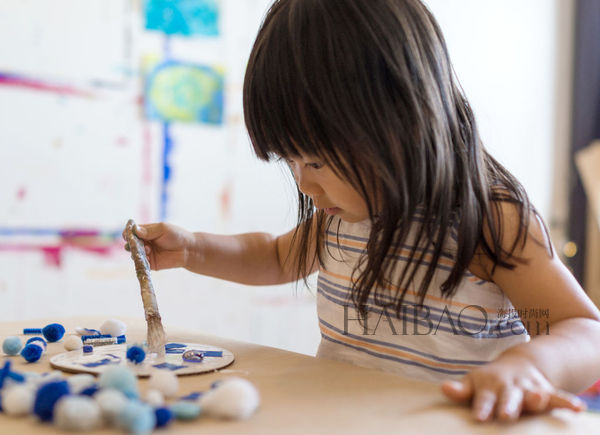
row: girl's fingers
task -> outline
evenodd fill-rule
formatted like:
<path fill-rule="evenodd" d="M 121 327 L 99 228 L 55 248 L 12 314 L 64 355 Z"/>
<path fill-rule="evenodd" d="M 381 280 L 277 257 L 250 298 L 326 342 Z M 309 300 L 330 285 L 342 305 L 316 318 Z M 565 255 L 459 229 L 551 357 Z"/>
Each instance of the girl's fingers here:
<path fill-rule="evenodd" d="M 459 381 L 447 381 L 442 384 L 441 388 L 443 392 L 446 396 L 452 400 L 459 402 L 465 402 L 470 400 L 473 394 L 471 384 L 468 379 L 464 379 Z"/>
<path fill-rule="evenodd" d="M 554 391 L 550 396 L 548 404 L 548 410 L 559 408 L 564 408 L 579 412 L 586 410 L 587 406 L 582 400 L 575 396 L 571 394 L 561 391 Z"/>
<path fill-rule="evenodd" d="M 475 391 L 472 406 L 472 412 L 475 419 L 482 422 L 490 420 L 493 416 L 497 400 L 497 396 L 495 392 L 491 390 L 486 389 L 483 389 Z"/>
<path fill-rule="evenodd" d="M 524 402 L 523 406 L 525 411 L 533 413 L 537 413 L 545 411 L 547 409 L 550 398 L 550 393 L 546 391 L 526 391 L 524 395 Z"/>
<path fill-rule="evenodd" d="M 509 421 L 514 421 L 520 416 L 523 406 L 524 394 L 522 388 L 508 387 L 501 395 L 497 405 L 496 414 L 500 420 Z"/>

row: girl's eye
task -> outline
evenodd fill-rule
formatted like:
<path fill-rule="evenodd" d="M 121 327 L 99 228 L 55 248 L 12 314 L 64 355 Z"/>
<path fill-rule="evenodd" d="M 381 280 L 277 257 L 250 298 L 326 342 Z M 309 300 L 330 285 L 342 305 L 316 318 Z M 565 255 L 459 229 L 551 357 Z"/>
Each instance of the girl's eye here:
<path fill-rule="evenodd" d="M 316 169 L 320 169 L 324 166 L 323 165 L 322 163 L 307 163 L 306 165 L 311 168 Z"/>

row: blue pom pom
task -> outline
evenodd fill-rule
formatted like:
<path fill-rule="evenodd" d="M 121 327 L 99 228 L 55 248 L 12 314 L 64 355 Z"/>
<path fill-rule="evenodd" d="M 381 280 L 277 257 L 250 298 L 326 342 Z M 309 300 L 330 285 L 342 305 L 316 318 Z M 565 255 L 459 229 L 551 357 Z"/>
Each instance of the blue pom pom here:
<path fill-rule="evenodd" d="M 23 347 L 22 343 L 19 337 L 11 336 L 13 337 L 7 337 L 3 342 L 2 348 L 4 353 L 8 355 L 17 355 Z"/>
<path fill-rule="evenodd" d="M 91 397 L 92 396 L 97 393 L 100 389 L 98 386 L 98 385 L 95 384 L 91 386 L 84 389 L 80 392 L 80 395 L 89 396 Z"/>
<path fill-rule="evenodd" d="M 45 338 L 50 342 L 56 342 L 60 340 L 64 336 L 65 330 L 62 324 L 54 323 L 46 326 L 41 330 Z"/>
<path fill-rule="evenodd" d="M 53 419 L 54 407 L 57 401 L 62 397 L 69 394 L 69 387 L 67 381 L 55 381 L 42 385 L 36 393 L 33 412 L 43 421 L 50 421 Z"/>
<path fill-rule="evenodd" d="M 25 346 L 21 352 L 21 356 L 28 362 L 32 363 L 38 361 L 41 357 L 43 353 L 43 349 L 40 345 L 31 343 Z"/>
<path fill-rule="evenodd" d="M 142 347 L 136 346 L 131 346 L 127 351 L 127 359 L 135 363 L 135 364 L 139 364 L 143 361 L 144 361 L 146 354 Z"/>
<path fill-rule="evenodd" d="M 130 400 L 125 405 L 117 417 L 118 424 L 127 431 L 133 433 L 150 433 L 154 428 L 156 424 L 156 417 L 153 409 L 148 405 L 134 400 Z"/>
<path fill-rule="evenodd" d="M 159 408 L 155 409 L 156 424 L 156 428 L 161 428 L 166 426 L 171 422 L 173 418 L 173 414 L 169 408 L 161 407 L 163 408 Z"/>
<path fill-rule="evenodd" d="M 29 338 L 26 342 L 26 344 L 34 343 L 42 345 L 45 350 L 47 347 L 47 343 L 43 338 L 39 337 L 31 337 L 33 338 Z"/>

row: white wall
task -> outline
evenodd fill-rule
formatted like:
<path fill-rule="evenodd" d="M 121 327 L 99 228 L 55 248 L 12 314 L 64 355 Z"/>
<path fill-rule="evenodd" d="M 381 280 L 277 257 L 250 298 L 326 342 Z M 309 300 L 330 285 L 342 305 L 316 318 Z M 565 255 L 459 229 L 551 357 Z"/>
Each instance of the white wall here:
<path fill-rule="evenodd" d="M 140 221 L 157 221 L 162 141 L 160 124 L 143 122 L 137 100 L 141 83 L 138 73 L 143 54 L 161 54 L 164 42 L 162 36 L 141 31 L 139 2 L 122 0 L 89 0 L 83 9 L 77 0 L 54 0 L 51 4 L 33 0 L 3 0 L 0 4 L 0 71 L 29 75 L 50 82 L 74 85 L 97 94 L 93 100 L 0 85 L 0 202 L 0 320 L 90 314 L 142 317 L 143 311 L 130 258 L 118 245 L 105 256 L 65 247 L 60 267 L 49 265 L 40 250 L 18 250 L 26 245 L 51 245 L 64 242 L 53 236 L 19 236 L 1 232 L 1 228 L 97 228 L 107 231 L 119 230 L 130 216 Z M 562 22 L 570 17 L 557 15 L 559 0 L 427 0 L 446 34 L 456 71 L 476 112 L 486 146 L 521 179 L 546 217 L 550 208 L 555 120 L 562 102 L 557 100 L 556 45 Z M 277 166 L 263 164 L 252 157 L 242 124 L 241 85 L 247 55 L 268 0 L 222 0 L 223 35 L 214 41 L 174 39 L 170 47 L 173 57 L 200 63 L 219 63 L 226 69 L 226 125 L 222 128 L 177 124 L 171 129 L 175 147 L 171 160 L 173 175 L 169 190 L 168 220 L 191 229 L 227 233 L 246 231 L 286 231 L 295 219 L 294 191 Z M 294 286 L 249 287 L 198 276 L 179 269 L 154 273 L 160 310 L 165 323 L 307 353 L 314 353 L 319 337 L 313 295 L 299 286 L 297 295 Z M 231 198 L 229 215 L 220 203 L 224 191 Z M 114 84 L 109 88 L 89 84 L 92 79 Z M 130 46 L 123 34 L 129 27 L 132 36 Z"/>

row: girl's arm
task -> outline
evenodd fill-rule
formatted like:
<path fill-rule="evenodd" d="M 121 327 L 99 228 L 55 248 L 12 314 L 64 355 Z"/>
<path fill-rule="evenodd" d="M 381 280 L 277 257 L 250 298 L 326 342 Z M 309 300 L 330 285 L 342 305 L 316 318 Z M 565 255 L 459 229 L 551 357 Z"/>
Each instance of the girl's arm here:
<path fill-rule="evenodd" d="M 577 411 L 584 409 L 583 403 L 570 393 L 580 392 L 600 378 L 600 313 L 568 270 L 556 256 L 550 256 L 543 229 L 537 219 L 531 218 L 528 237 L 525 246 L 515 251 L 517 256 L 528 260 L 526 264 L 517 263 L 514 270 L 498 267 L 492 275 L 492 263 L 486 255 L 479 254 L 469 269 L 475 274 L 485 279 L 491 279 L 503 290 L 517 310 L 543 309 L 548 312 L 549 332 L 547 336 L 545 327 L 540 328 L 540 335 L 534 336 L 538 331 L 534 322 L 528 326 L 532 341 L 509 348 L 494 361 L 469 373 L 459 382 L 446 382 L 442 387 L 445 394 L 457 401 L 471 401 L 475 418 L 482 421 L 498 418 L 508 420 L 517 419 L 522 412 L 541 412 L 560 407 L 570 408 Z M 502 206 L 504 237 L 503 245 L 509 247 L 516 236 L 519 219 L 517 211 L 514 206 L 504 202 Z"/>
<path fill-rule="evenodd" d="M 144 241 L 151 268 L 155 270 L 183 267 L 193 272 L 245 284 L 256 285 L 266 285 L 286 283 L 297 279 L 295 261 L 300 247 L 298 243 L 291 244 L 295 229 L 278 237 L 265 233 L 249 233 L 234 235 L 220 235 L 200 232 L 192 233 L 174 225 L 163 223 L 156 224 L 138 225 L 135 233 Z M 314 258 L 316 241 L 312 241 L 309 247 L 309 259 Z M 315 263 L 312 270 L 306 271 L 308 275 L 316 270 L 319 263 Z"/>

